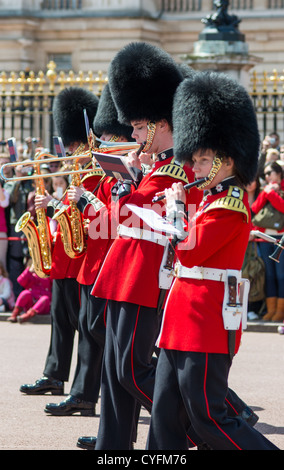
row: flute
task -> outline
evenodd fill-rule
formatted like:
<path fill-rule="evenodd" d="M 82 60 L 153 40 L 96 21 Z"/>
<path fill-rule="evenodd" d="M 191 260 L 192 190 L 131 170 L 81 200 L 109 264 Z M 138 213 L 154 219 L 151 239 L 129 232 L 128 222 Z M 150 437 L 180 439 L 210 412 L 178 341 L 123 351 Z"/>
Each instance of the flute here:
<path fill-rule="evenodd" d="M 208 180 L 208 177 L 204 177 L 191 183 L 184 185 L 184 189 L 186 190 L 196 186 L 200 184 L 202 184 Z M 165 194 L 163 194 L 159 196 L 155 196 L 152 200 L 153 203 L 164 199 L 165 198 Z"/>
<path fill-rule="evenodd" d="M 140 155 L 144 148 L 146 144 L 146 141 L 142 143 L 141 142 L 140 146 L 136 152 L 137 157 Z"/>

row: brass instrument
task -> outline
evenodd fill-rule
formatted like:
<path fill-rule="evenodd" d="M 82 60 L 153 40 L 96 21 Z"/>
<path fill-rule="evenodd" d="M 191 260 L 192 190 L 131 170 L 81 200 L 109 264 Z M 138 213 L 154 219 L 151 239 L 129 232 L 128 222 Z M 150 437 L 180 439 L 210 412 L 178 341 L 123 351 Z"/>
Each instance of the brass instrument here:
<path fill-rule="evenodd" d="M 82 219 L 81 214 L 75 202 L 70 202 L 70 214 L 67 212 L 69 207 L 65 205 L 54 214 L 53 219 L 60 223 L 61 235 L 65 252 L 70 258 L 75 258 L 83 254 L 86 249 L 86 231 L 84 226 L 84 222 Z M 85 172 L 82 170 L 80 171 L 79 159 L 76 158 L 76 154 L 79 154 L 81 150 L 81 145 L 73 155 L 75 159 L 71 173 L 72 175 L 71 186 L 81 186 L 81 180 L 80 173 L 81 175 Z M 99 149 L 106 153 L 110 153 L 112 154 L 117 151 L 121 153 L 127 150 L 127 154 L 130 149 L 139 148 L 139 145 L 130 143 L 124 143 L 115 146 L 111 144 Z"/>
<path fill-rule="evenodd" d="M 86 174 L 90 172 L 90 168 L 88 169 L 84 169 L 60 171 L 41 175 L 36 173 L 30 176 L 22 176 L 18 177 L 14 176 L 9 178 L 9 177 L 4 176 L 4 168 L 13 168 L 17 166 L 24 166 L 35 167 L 37 163 L 33 160 L 24 160 L 19 162 L 7 163 L 1 166 L 0 175 L 1 179 L 5 181 L 21 181 L 53 177 L 58 176 L 66 176 L 78 174 Z M 131 151 L 136 151 L 139 149 L 139 145 L 135 142 L 125 143 L 125 142 L 114 145 L 110 145 L 106 141 L 106 147 L 95 148 L 102 153 L 108 153 L 114 155 L 122 155 L 126 154 Z M 69 156 L 64 159 L 64 163 L 74 160 L 80 161 L 80 159 L 85 159 L 89 155 L 89 151 L 88 151 L 80 155 L 75 155 Z M 59 158 L 53 156 L 53 158 L 44 158 L 43 163 L 48 164 L 56 161 L 58 162 Z M 42 153 L 41 158 L 46 156 L 50 157 L 50 154 Z"/>
<path fill-rule="evenodd" d="M 77 207 L 76 202 L 70 202 L 70 207 L 65 205 L 57 211 L 53 217 L 60 225 L 61 231 L 61 235 L 65 252 L 70 258 L 75 258 L 83 254 L 86 248 L 86 239 L 84 227 L 80 211 Z M 76 159 L 73 166 L 71 185 L 76 186 L 80 186 L 81 184 L 80 170 L 79 159 Z M 78 155 L 81 150 L 81 145 L 73 155 L 75 158 L 77 153 Z M 70 208 L 70 214 L 66 211 Z"/>
<path fill-rule="evenodd" d="M 64 176 L 69 175 L 75 173 L 68 171 L 60 171 L 52 173 L 41 174 L 36 172 L 31 175 L 25 176 L 18 176 L 6 177 L 3 173 L 5 168 L 12 168 L 18 166 L 23 166 L 36 167 L 38 163 L 34 160 L 25 160 L 21 161 L 3 164 L 0 171 L 0 177 L 5 181 L 11 181 L 13 182 L 18 181 L 33 180 L 40 179 L 49 178 L 57 176 Z M 60 161 L 59 157 L 52 156 L 52 158 L 44 158 L 41 163 L 47 164 Z M 76 156 L 76 159 L 81 160 L 79 159 L 84 159 L 88 156 L 85 152 L 84 154 Z M 69 156 L 62 162 L 65 163 L 69 161 L 74 160 L 75 157 Z M 91 169 L 86 169 L 84 170 L 78 170 L 77 173 L 88 173 Z M 42 153 L 39 157 L 51 156 L 48 154 Z"/>
<path fill-rule="evenodd" d="M 48 221 L 45 213 L 45 209 L 36 209 L 37 221 L 37 226 L 31 218 L 31 213 L 28 211 L 23 214 L 17 222 L 15 227 L 15 231 L 18 232 L 22 231 L 25 235 L 27 239 L 30 256 L 31 256 L 35 272 L 41 278 L 49 277 L 52 263 L 52 246 L 50 229 Z M 44 195 L 45 191 L 44 181 L 41 177 L 36 180 L 36 195 Z M 40 177 L 40 164 L 38 160 L 43 156 L 39 155 L 36 162 L 35 169 L 36 174 Z"/>

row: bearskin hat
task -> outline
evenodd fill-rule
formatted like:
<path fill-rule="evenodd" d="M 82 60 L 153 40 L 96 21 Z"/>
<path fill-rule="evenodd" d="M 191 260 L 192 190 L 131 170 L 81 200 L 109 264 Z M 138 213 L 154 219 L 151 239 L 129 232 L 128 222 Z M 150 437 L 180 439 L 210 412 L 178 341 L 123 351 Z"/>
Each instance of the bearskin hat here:
<path fill-rule="evenodd" d="M 111 134 L 118 136 L 123 136 L 127 138 L 128 142 L 132 141 L 133 139 L 131 136 L 133 130 L 132 126 L 128 126 L 120 123 L 118 119 L 117 111 L 112 98 L 108 84 L 106 84 L 102 92 L 99 102 L 97 112 L 94 119 L 93 126 L 93 130 L 96 136 L 100 137 L 101 134 L 105 132 Z"/>
<path fill-rule="evenodd" d="M 120 50 L 111 62 L 108 73 L 109 84 L 112 96 L 118 111 L 118 118 L 120 122 L 129 125 L 131 121 L 139 119 L 157 121 L 163 119 L 167 119 L 170 124 L 172 123 L 172 112 L 173 96 L 178 85 L 182 81 L 183 77 L 177 65 L 169 54 L 157 47 L 143 42 L 137 42 L 129 44 Z"/>
<path fill-rule="evenodd" d="M 186 64 L 184 63 L 179 63 L 178 66 L 181 73 L 184 79 L 187 78 L 192 78 L 192 77 L 196 71 L 192 68 Z"/>
<path fill-rule="evenodd" d="M 179 86 L 175 95 L 173 110 L 173 127 L 174 153 L 177 161 L 191 161 L 193 153 L 199 150 L 212 149 L 221 157 L 231 157 L 234 161 L 240 182 L 245 185 L 249 184 L 255 177 L 257 170 L 257 166 L 260 144 L 260 140 L 256 116 L 252 101 L 245 88 L 233 79 L 222 73 L 212 72 L 195 72 L 190 79 L 185 79 Z"/>
<path fill-rule="evenodd" d="M 90 125 L 93 121 L 97 110 L 99 100 L 97 96 L 92 92 L 79 87 L 68 87 L 60 92 L 55 98 L 53 106 L 53 118 L 58 134 L 62 139 L 65 146 L 69 146 L 72 142 L 78 142 L 87 143 L 87 136 L 84 115 L 84 108 L 86 110 Z"/>

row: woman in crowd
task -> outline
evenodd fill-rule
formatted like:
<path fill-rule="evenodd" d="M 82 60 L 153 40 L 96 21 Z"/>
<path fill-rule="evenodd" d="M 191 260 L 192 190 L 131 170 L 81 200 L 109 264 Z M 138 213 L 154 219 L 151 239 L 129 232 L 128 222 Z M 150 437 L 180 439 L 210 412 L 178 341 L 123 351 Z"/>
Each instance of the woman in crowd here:
<path fill-rule="evenodd" d="M 266 278 L 266 299 L 267 313 L 263 316 L 263 320 L 276 322 L 284 320 L 284 263 L 278 263 L 268 257 L 275 251 L 275 246 L 269 242 L 262 240 L 259 243 L 260 253 L 265 263 Z M 275 209 L 284 214 L 283 170 L 279 164 L 275 162 L 268 162 L 264 168 L 264 176 L 266 183 L 263 189 L 251 207 L 254 214 L 258 214 L 268 201 Z M 260 228 L 258 229 L 279 240 L 284 233 L 284 228 L 280 229 L 274 228 Z"/>

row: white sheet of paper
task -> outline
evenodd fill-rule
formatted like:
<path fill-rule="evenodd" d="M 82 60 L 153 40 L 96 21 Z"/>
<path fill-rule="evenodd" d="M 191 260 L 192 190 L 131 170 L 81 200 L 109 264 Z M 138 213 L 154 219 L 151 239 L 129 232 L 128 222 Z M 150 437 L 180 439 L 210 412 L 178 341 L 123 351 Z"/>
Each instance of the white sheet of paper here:
<path fill-rule="evenodd" d="M 181 234 L 179 230 L 169 223 L 162 217 L 154 211 L 150 209 L 142 208 L 135 205 L 129 204 L 125 205 L 140 218 L 150 226 L 153 230 L 158 231 L 164 232 L 168 234 L 171 234 L 180 236 Z"/>

